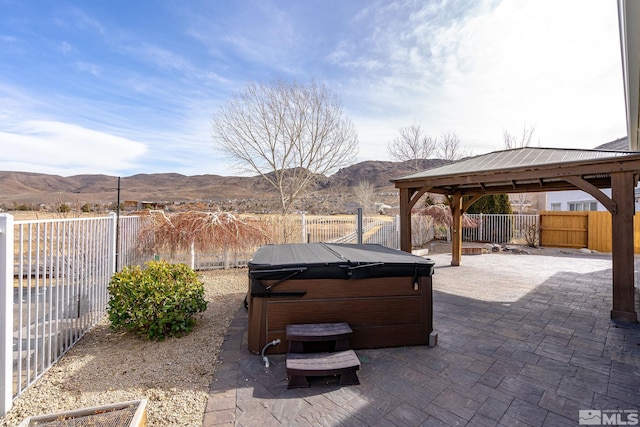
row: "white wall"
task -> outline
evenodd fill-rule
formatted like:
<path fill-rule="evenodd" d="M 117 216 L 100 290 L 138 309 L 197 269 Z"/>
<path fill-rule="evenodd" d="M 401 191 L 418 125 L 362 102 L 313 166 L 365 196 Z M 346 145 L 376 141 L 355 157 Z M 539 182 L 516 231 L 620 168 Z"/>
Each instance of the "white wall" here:
<path fill-rule="evenodd" d="M 569 202 L 577 202 L 596 201 L 593 196 L 585 192 L 578 190 L 573 190 L 569 191 L 547 192 L 546 210 L 552 210 L 552 204 L 561 203 L 560 211 L 569 211 Z M 640 213 L 640 190 L 636 187 L 635 194 L 635 211 Z M 606 208 L 597 201 L 597 211 L 606 211 Z M 611 195 L 611 189 L 602 189 L 603 193 L 610 197 Z"/>
<path fill-rule="evenodd" d="M 561 204 L 560 211 L 569 211 L 569 203 L 574 202 L 591 202 L 596 201 L 593 196 L 585 192 L 578 190 L 567 191 L 549 192 L 547 195 L 547 209 L 552 211 L 552 205 L 559 203 Z M 606 209 L 598 201 L 597 206 L 597 211 L 605 211 Z M 611 189 L 603 189 L 602 191 L 609 196 L 611 195 Z"/>

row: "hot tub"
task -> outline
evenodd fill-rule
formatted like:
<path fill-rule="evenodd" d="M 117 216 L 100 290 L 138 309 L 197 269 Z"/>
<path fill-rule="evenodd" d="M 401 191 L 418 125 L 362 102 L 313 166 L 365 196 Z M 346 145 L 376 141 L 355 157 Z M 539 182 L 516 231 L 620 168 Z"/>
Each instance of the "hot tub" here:
<path fill-rule="evenodd" d="M 432 326 L 432 287 L 433 261 L 401 251 L 378 245 L 312 243 L 301 244 L 268 245 L 260 248 L 249 263 L 248 318 L 248 349 L 258 354 L 268 342 L 279 339 L 281 343 L 268 349 L 273 353 L 287 352 L 285 333 L 286 324 L 347 322 L 352 327 L 351 347 L 355 349 L 389 347 L 428 344 Z"/>

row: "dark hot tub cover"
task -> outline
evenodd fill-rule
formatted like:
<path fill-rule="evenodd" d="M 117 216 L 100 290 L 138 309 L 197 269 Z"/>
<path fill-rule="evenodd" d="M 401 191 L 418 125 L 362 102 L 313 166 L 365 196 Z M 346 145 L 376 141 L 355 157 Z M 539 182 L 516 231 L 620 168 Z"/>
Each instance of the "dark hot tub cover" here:
<path fill-rule="evenodd" d="M 260 280 L 283 280 L 295 277 L 297 279 L 357 279 L 373 277 L 407 277 L 432 276 L 434 263 L 430 260 L 401 251 L 375 244 L 349 244 L 311 243 L 309 244 L 295 244 L 267 245 L 258 249 L 253 258 L 248 264 L 250 278 Z"/>

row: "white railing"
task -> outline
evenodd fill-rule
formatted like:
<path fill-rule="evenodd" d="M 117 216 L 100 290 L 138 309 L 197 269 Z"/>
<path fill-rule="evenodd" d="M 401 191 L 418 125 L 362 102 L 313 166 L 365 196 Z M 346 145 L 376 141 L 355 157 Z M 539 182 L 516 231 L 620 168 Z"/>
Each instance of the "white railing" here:
<path fill-rule="evenodd" d="M 399 239 L 400 235 L 399 230 L 399 217 L 381 217 L 363 217 L 363 243 L 370 244 L 378 244 L 392 248 L 399 249 Z"/>
<path fill-rule="evenodd" d="M 310 243 L 325 242 L 333 242 L 342 239 L 349 239 L 351 235 L 355 233 L 357 223 L 357 219 L 355 215 L 320 216 L 311 216 L 303 214 L 300 218 L 302 225 L 302 233 L 300 242 Z"/>
<path fill-rule="evenodd" d="M 258 247 L 252 250 L 242 251 L 229 251 L 217 253 L 194 253 L 193 255 L 189 253 L 162 253 L 154 254 L 154 259 L 159 260 L 163 260 L 172 263 L 183 263 L 198 271 L 238 268 L 247 267 L 249 261 L 253 256 Z"/>
<path fill-rule="evenodd" d="M 4 298 L 0 299 L 2 331 L 0 335 L 2 392 L 0 411 L 3 415 L 11 406 L 12 401 L 40 377 L 93 326 L 107 313 L 107 286 L 116 268 L 116 231 L 117 217 L 113 213 L 109 217 L 20 221 L 14 221 L 12 215 L 0 214 L 0 284 Z M 138 217 L 121 217 L 120 225 L 121 266 L 135 263 L 135 253 L 132 249 L 138 225 Z"/>
<path fill-rule="evenodd" d="M 469 214 L 465 223 L 471 224 L 463 227 L 463 241 L 500 243 L 527 244 L 538 241 L 539 231 L 539 215 L 499 214 Z M 310 242 L 358 243 L 358 222 L 357 215 L 345 216 L 324 216 L 320 217 L 301 215 L 302 233 L 301 242 Z M 376 217 L 362 217 L 362 243 L 374 243 L 393 248 L 399 249 L 399 217 L 374 216 Z M 412 220 L 412 241 L 415 246 L 421 246 L 436 238 L 447 239 L 447 227 L 435 225 L 433 219 L 428 216 L 413 215 Z"/>
<path fill-rule="evenodd" d="M 499 243 L 528 244 L 538 240 L 531 240 L 538 238 L 539 226 L 539 215 L 498 214 L 467 214 L 474 226 L 463 228 L 463 241 L 469 241 Z"/>
<path fill-rule="evenodd" d="M 122 216 L 117 219 L 119 223 L 118 228 L 118 247 L 117 266 L 116 264 L 117 271 L 121 271 L 124 266 L 142 265 L 151 258 L 142 254 L 137 249 L 137 242 L 138 234 L 141 228 L 142 224 L 140 217 L 136 216 Z"/>
<path fill-rule="evenodd" d="M 302 233 L 300 242 L 313 243 L 317 242 L 338 243 L 358 243 L 360 234 L 362 243 L 369 244 L 379 244 L 394 248 L 399 248 L 399 217 L 386 217 L 382 216 L 370 217 L 362 217 L 362 230 L 358 230 L 358 215 L 318 216 L 320 217 L 301 215 Z"/>

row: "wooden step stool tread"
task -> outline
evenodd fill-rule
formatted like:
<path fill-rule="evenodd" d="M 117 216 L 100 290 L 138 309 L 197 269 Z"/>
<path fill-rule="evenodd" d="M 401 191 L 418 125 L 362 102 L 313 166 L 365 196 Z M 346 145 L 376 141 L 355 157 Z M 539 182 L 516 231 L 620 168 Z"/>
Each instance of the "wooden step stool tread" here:
<path fill-rule="evenodd" d="M 309 387 L 306 377 L 311 376 L 325 376 L 340 375 L 340 385 L 356 385 L 360 384 L 356 372 L 360 367 L 360 362 L 356 354 L 353 350 L 347 350 L 331 353 L 291 353 L 287 354 L 286 363 L 286 371 L 289 378 L 288 388 Z"/>
<path fill-rule="evenodd" d="M 286 336 L 288 340 L 303 341 L 316 341 L 335 340 L 352 334 L 353 332 L 350 326 L 346 323 L 342 322 L 343 323 L 329 323 L 307 324 L 290 324 L 286 326 Z"/>
<path fill-rule="evenodd" d="M 339 323 L 296 324 L 290 324 L 286 326 L 286 338 L 289 342 L 289 352 L 296 353 L 304 353 L 304 342 L 336 341 L 334 351 L 340 351 L 350 349 L 349 340 L 353 333 L 351 327 L 345 322 Z"/>

